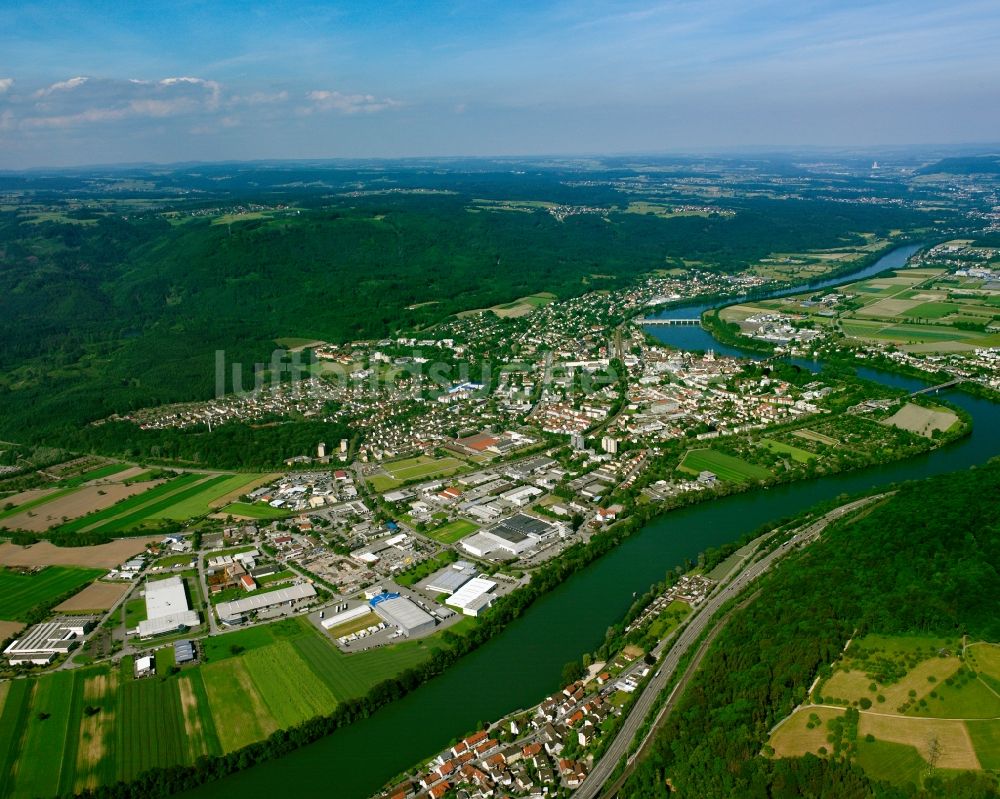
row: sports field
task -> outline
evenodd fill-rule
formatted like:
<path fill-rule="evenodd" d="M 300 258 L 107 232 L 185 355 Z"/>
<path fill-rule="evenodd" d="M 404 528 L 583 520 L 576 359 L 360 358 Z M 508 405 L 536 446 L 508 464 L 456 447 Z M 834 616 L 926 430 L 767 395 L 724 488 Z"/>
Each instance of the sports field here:
<path fill-rule="evenodd" d="M 427 479 L 451 475 L 460 470 L 466 465 L 462 460 L 452 457 L 436 458 L 421 456 L 386 463 L 382 465 L 383 473 L 375 474 L 369 478 L 373 488 L 378 491 L 387 491 L 410 480 Z"/>
<path fill-rule="evenodd" d="M 458 519 L 441 526 L 427 533 L 428 536 L 443 543 L 451 544 L 472 533 L 480 529 L 477 525 L 469 521 L 462 519 Z"/>
<path fill-rule="evenodd" d="M 56 599 L 76 589 L 81 588 L 104 574 L 102 570 L 50 566 L 35 574 L 21 574 L 9 568 L 0 568 L 0 618 L 14 621 L 24 620 L 33 609 L 40 606 L 47 607 Z"/>
<path fill-rule="evenodd" d="M 754 480 L 763 480 L 772 476 L 771 472 L 760 466 L 748 463 L 744 460 L 710 449 L 694 449 L 689 451 L 679 465 L 680 469 L 690 474 L 697 475 L 704 471 L 711 471 L 721 480 L 731 482 L 742 483 Z"/>

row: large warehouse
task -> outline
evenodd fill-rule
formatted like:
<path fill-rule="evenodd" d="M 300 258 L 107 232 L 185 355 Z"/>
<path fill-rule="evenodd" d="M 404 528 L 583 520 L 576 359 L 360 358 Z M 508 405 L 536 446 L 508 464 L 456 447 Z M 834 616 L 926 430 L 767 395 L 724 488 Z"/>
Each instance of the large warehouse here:
<path fill-rule="evenodd" d="M 488 528 L 463 539 L 460 546 L 475 557 L 492 557 L 496 559 L 504 559 L 514 557 L 559 534 L 562 527 L 523 513 L 518 513 Z"/>
<path fill-rule="evenodd" d="M 37 665 L 49 665 L 58 655 L 67 654 L 97 622 L 97 617 L 69 617 L 35 625 L 5 649 L 4 654 L 12 665 L 32 664 Z"/>
<path fill-rule="evenodd" d="M 145 588 L 145 599 L 147 618 L 138 624 L 139 637 L 146 638 L 187 628 L 197 627 L 200 623 L 200 618 L 197 612 L 190 609 L 183 579 L 179 576 L 173 576 L 165 579 L 147 582 Z"/>
<path fill-rule="evenodd" d="M 477 575 L 477 568 L 468 561 L 460 560 L 441 569 L 429 578 L 426 584 L 426 588 L 429 592 L 452 594 Z"/>
<path fill-rule="evenodd" d="M 464 615 L 475 616 L 491 605 L 494 598 L 491 593 L 497 584 L 484 578 L 476 577 L 468 582 L 446 600 L 446 604 L 461 610 Z"/>
<path fill-rule="evenodd" d="M 242 599 L 231 602 L 221 602 L 215 607 L 221 621 L 225 624 L 237 624 L 242 623 L 244 614 L 250 612 L 272 607 L 286 603 L 292 606 L 316 596 L 316 589 L 310 583 L 299 583 L 286 588 L 268 592 L 250 595 Z"/>
<path fill-rule="evenodd" d="M 371 600 L 371 604 L 377 614 L 389 624 L 397 627 L 405 637 L 418 637 L 433 631 L 435 624 L 435 619 L 408 598 L 395 594 L 384 594 Z"/>

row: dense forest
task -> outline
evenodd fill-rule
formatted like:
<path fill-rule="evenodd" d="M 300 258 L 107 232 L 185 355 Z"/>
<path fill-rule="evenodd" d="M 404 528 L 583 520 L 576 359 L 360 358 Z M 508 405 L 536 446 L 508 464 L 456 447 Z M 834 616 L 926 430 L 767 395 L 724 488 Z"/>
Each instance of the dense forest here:
<path fill-rule="evenodd" d="M 802 701 L 817 670 L 836 659 L 851 634 L 916 632 L 945 635 L 967 634 L 973 639 L 1000 640 L 1000 501 L 1000 461 L 904 486 L 895 497 L 861 518 L 832 525 L 818 542 L 788 559 L 762 582 L 760 597 L 733 617 L 719 635 L 673 713 L 657 736 L 652 754 L 637 769 L 620 795 L 640 799 L 670 796 L 667 779 L 679 795 L 706 797 L 886 797 L 995 797 L 994 779 L 972 774 L 946 784 L 934 776 L 921 789 L 874 783 L 850 763 L 812 757 L 772 760 L 760 756 L 770 728 Z"/>
<path fill-rule="evenodd" d="M 154 210 L 108 213 L 108 197 L 90 192 L 91 202 L 104 204 L 99 214 L 77 199 L 63 211 L 27 220 L 16 204 L 0 212 L 0 435 L 21 441 L 65 435 L 84 422 L 158 403 L 209 398 L 213 394 L 215 352 L 224 349 L 228 362 L 267 362 L 277 337 L 294 336 L 340 342 L 423 328 L 458 311 L 491 305 L 543 290 L 565 297 L 607 286 L 618 286 L 682 257 L 711 269 L 735 270 L 771 253 L 864 243 L 859 232 L 881 234 L 928 225 L 925 214 L 907 209 L 801 199 L 794 202 L 744 197 L 725 200 L 737 214 L 670 218 L 621 212 L 579 214 L 560 221 L 545 211 L 469 211 L 474 198 L 532 199 L 623 208 L 629 200 L 605 185 L 574 185 L 563 172 L 488 172 L 478 171 L 397 170 L 391 176 L 358 171 L 335 178 L 347 189 L 365 181 L 403 192 L 410 186 L 431 188 L 426 193 L 331 193 L 333 175 L 309 170 L 229 170 L 230 195 L 162 204 Z M 60 204 L 70 186 L 86 187 L 82 178 L 25 175 L 0 177 L 0 189 L 35 192 L 31 202 Z M 199 209 L 241 203 L 288 204 L 281 216 L 217 224 Z M 158 192 L 208 194 L 204 186 L 224 183 L 218 175 L 182 171 L 158 176 Z M 135 200 L 126 190 L 116 190 L 115 203 Z"/>

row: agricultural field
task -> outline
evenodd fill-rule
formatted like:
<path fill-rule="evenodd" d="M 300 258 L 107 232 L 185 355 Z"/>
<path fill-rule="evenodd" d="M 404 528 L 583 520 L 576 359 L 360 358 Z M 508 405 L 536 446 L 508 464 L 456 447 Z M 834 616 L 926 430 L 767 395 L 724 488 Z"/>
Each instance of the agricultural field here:
<path fill-rule="evenodd" d="M 692 449 L 685 455 L 678 468 L 686 473 L 696 476 L 703 471 L 711 471 L 721 480 L 729 482 L 742 483 L 754 480 L 763 480 L 772 476 L 771 472 L 760 466 L 749 463 L 741 459 L 710 449 Z"/>
<path fill-rule="evenodd" d="M 59 612 L 76 613 L 106 611 L 115 605 L 132 587 L 130 583 L 124 581 L 110 582 L 95 581 L 75 595 L 56 606 L 54 610 Z"/>
<path fill-rule="evenodd" d="M 175 679 L 165 680 L 148 678 L 141 680 L 126 679 L 119 688 L 116 711 L 118 718 L 116 725 L 117 734 L 116 749 L 117 777 L 126 781 L 154 766 L 178 765 L 186 762 L 187 746 L 185 735 L 184 716 L 180 700 L 179 681 Z"/>
<path fill-rule="evenodd" d="M 0 507 L 0 520 L 4 520 L 16 515 L 25 514 L 32 509 L 49 501 L 56 499 L 61 496 L 72 493 L 72 488 L 60 488 L 54 487 L 32 489 L 17 493 L 4 498 Z"/>
<path fill-rule="evenodd" d="M 884 423 L 927 437 L 931 437 L 935 431 L 945 432 L 959 420 L 955 413 L 945 408 L 930 408 L 908 402 L 889 418 L 885 419 Z"/>
<path fill-rule="evenodd" d="M 0 544 L 0 566 L 34 567 L 43 566 L 59 566 L 92 568 L 106 570 L 121 564 L 133 556 L 144 551 L 147 544 L 160 541 L 162 537 L 152 537 L 120 539 L 103 544 L 84 547 L 59 547 L 44 541 L 22 547 L 11 543 Z"/>
<path fill-rule="evenodd" d="M 488 309 L 501 318 L 514 318 L 526 315 L 538 308 L 546 305 L 556 299 L 555 295 L 544 292 L 522 297 L 514 301 L 494 306 Z"/>
<path fill-rule="evenodd" d="M 222 473 L 204 474 L 186 473 L 164 482 L 136 483 L 120 487 L 124 490 L 134 490 L 139 486 L 145 486 L 143 493 L 126 498 L 59 526 L 59 532 L 95 532 L 111 534 L 126 534 L 159 527 L 166 523 L 185 521 L 207 515 L 270 479 L 273 475 L 257 474 L 226 474 Z M 109 490 L 110 486 L 102 486 L 102 490 Z"/>
<path fill-rule="evenodd" d="M 221 476 L 200 484 L 204 490 L 175 503 L 155 517 L 181 521 L 204 515 L 253 490 L 260 485 L 269 482 L 274 478 L 274 474 L 240 474 L 229 476 Z"/>
<path fill-rule="evenodd" d="M 691 606 L 681 600 L 674 600 L 651 622 L 645 634 L 658 641 L 662 640 L 690 614 Z"/>
<path fill-rule="evenodd" d="M 451 522 L 447 523 L 427 532 L 426 535 L 442 543 L 448 544 L 452 544 L 478 530 L 478 525 L 463 519 L 458 519 Z"/>
<path fill-rule="evenodd" d="M 129 656 L 113 669 L 105 666 L 55 672 L 32 679 L 0 683 L 0 795 L 20 799 L 67 794 L 133 777 L 152 767 L 192 763 L 200 756 L 227 752 L 263 738 L 275 730 L 332 711 L 340 701 L 365 694 L 375 684 L 427 659 L 438 641 L 435 637 L 345 656 L 303 617 L 205 639 L 201 656 L 205 664 L 185 667 L 177 674 L 168 674 L 174 660 L 169 646 L 156 652 L 158 675 L 138 680 L 132 677 L 133 659 Z M 457 632 L 475 622 L 467 619 L 453 629 Z"/>
<path fill-rule="evenodd" d="M 23 623 L 19 622 L 0 620 L 0 641 L 2 641 L 13 636 L 26 626 Z"/>
<path fill-rule="evenodd" d="M 819 443 L 828 446 L 835 446 L 840 443 L 839 440 L 807 428 L 803 428 L 792 431 L 792 435 L 804 440 Z"/>
<path fill-rule="evenodd" d="M 795 461 L 805 463 L 818 457 L 813 453 L 798 447 L 770 439 L 762 439 L 760 443 L 770 451 L 789 456 Z"/>
<path fill-rule="evenodd" d="M 954 270 L 942 266 L 938 267 L 901 269 L 888 275 L 878 276 L 834 289 L 748 303 L 726 309 L 722 318 L 739 322 L 751 315 L 763 311 L 782 313 L 823 326 L 837 325 L 847 337 L 874 342 L 890 342 L 909 352 L 959 352 L 1000 344 L 1000 292 L 987 286 L 979 279 L 953 274 Z"/>
<path fill-rule="evenodd" d="M 142 494 L 158 485 L 159 481 L 124 483 L 103 483 L 59 490 L 38 502 L 31 503 L 31 507 L 9 515 L 0 521 L 0 526 L 12 530 L 25 530 L 33 532 L 42 532 L 71 520 L 109 508 L 130 497 Z"/>
<path fill-rule="evenodd" d="M 104 574 L 102 570 L 49 566 L 36 573 L 25 574 L 8 567 L 0 569 L 0 619 L 14 621 L 26 619 L 33 609 L 40 607 L 47 607 L 56 599 L 76 589 L 81 588 Z"/>
<path fill-rule="evenodd" d="M 225 518 L 230 516 L 255 520 L 267 520 L 284 518 L 290 515 L 290 511 L 272 507 L 265 503 L 256 503 L 234 502 L 224 507 L 217 513 L 213 515 Z"/>
<path fill-rule="evenodd" d="M 1000 646 L 978 642 L 963 649 L 961 640 L 912 635 L 902 636 L 869 635 L 851 643 L 829 677 L 819 680 L 811 695 L 811 704 L 804 704 L 774 730 L 769 743 L 777 757 L 800 756 L 808 752 L 821 755 L 829 754 L 831 739 L 837 739 L 837 751 L 846 752 L 873 777 L 901 784 L 911 782 L 919 785 L 928 774 L 997 767 L 1000 762 L 1000 695 L 993 690 L 1000 670 Z"/>
<path fill-rule="evenodd" d="M 624 213 L 650 215 L 666 219 L 692 216 L 707 217 L 712 213 L 708 210 L 701 210 L 685 209 L 681 207 L 644 201 L 630 201 Z"/>
<path fill-rule="evenodd" d="M 126 499 L 110 507 L 59 526 L 59 531 L 65 533 L 78 532 L 84 530 L 90 531 L 112 526 L 110 522 L 126 516 L 133 512 L 155 504 L 178 493 L 200 480 L 204 479 L 203 475 L 189 473 L 174 478 L 158 485 L 143 494 Z"/>
<path fill-rule="evenodd" d="M 374 474 L 368 478 L 372 486 L 376 491 L 383 492 L 396 487 L 407 481 L 432 478 L 452 475 L 466 466 L 465 462 L 455 457 L 435 458 L 423 455 L 416 457 L 382 464 L 382 473 Z"/>

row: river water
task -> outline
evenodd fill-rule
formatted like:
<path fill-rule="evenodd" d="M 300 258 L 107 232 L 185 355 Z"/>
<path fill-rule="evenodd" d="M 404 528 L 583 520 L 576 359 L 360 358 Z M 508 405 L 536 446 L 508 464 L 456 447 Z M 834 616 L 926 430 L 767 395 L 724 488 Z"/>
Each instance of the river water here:
<path fill-rule="evenodd" d="M 314 792 L 337 799 L 364 799 L 396 774 L 442 749 L 450 740 L 476 727 L 478 723 L 535 704 L 558 687 L 562 665 L 601 644 L 607 627 L 620 619 L 630 606 L 633 592 L 643 592 L 669 569 L 697 556 L 703 549 L 735 540 L 762 524 L 800 512 L 823 500 L 897 481 L 918 479 L 982 463 L 1000 453 L 1000 406 L 951 390 L 946 397 L 972 414 L 975 429 L 970 436 L 928 454 L 897 463 L 726 497 L 663 515 L 624 541 L 621 545 L 541 599 L 498 636 L 398 702 L 305 748 L 184 794 L 193 799 L 235 795 L 245 799 L 271 799 L 283 791 Z M 916 246 L 897 249 L 863 271 L 868 275 L 903 265 Z M 860 376 L 912 391 L 925 386 L 918 380 L 861 369 Z M 685 336 L 699 327 L 651 327 L 674 346 L 682 346 L 673 336 Z M 691 306 L 669 312 L 690 316 L 699 309 Z M 709 345 L 691 348 L 725 350 L 709 338 Z M 861 277 L 858 273 L 842 276 L 837 284 Z"/>
<path fill-rule="evenodd" d="M 816 290 L 864 279 L 888 270 L 902 268 L 913 254 L 925 245 L 917 243 L 894 249 L 870 265 L 832 279 L 825 279 L 754 295 L 755 299 L 775 298 L 803 292 L 810 289 Z M 682 326 L 647 326 L 645 331 L 655 338 L 678 349 L 693 351 L 713 350 L 718 354 L 739 357 L 750 357 L 759 358 L 763 356 L 717 342 L 710 333 L 699 326 L 686 325 Z M 654 318 L 668 319 L 700 317 L 704 312 L 719 305 L 718 301 L 714 303 L 686 303 L 658 313 Z M 746 299 L 737 297 L 725 300 L 725 304 L 734 304 Z"/>

